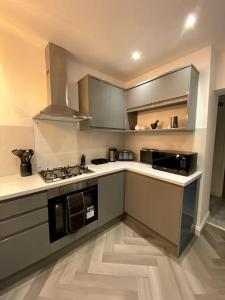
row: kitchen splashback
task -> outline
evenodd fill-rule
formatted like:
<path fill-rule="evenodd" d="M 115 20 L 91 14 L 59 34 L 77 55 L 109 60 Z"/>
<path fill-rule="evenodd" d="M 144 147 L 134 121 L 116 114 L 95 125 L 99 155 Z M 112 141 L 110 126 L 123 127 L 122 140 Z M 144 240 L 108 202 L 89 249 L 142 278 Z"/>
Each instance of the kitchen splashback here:
<path fill-rule="evenodd" d="M 36 166 L 37 164 L 37 171 L 47 168 L 53 168 L 59 166 L 79 164 L 82 153 L 86 155 L 87 164 L 91 159 L 101 157 L 107 157 L 108 152 L 108 148 L 114 146 L 118 148 L 123 148 L 124 144 L 124 136 L 125 135 L 111 132 L 97 131 L 81 131 L 77 130 L 77 124 L 45 121 L 34 121 L 35 152 Z"/>

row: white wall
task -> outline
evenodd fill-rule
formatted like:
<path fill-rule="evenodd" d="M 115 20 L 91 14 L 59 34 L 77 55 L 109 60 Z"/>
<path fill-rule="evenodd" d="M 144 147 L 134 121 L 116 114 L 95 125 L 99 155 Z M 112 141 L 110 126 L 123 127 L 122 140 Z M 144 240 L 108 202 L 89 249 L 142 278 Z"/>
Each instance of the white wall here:
<path fill-rule="evenodd" d="M 9 27 L 5 26 L 0 22 L 0 159 L 0 176 L 12 175 L 19 172 L 19 159 L 12 155 L 11 150 L 15 148 L 34 148 L 34 141 L 32 116 L 40 110 L 46 104 L 46 85 L 43 49 L 44 45 L 33 39 L 29 39 L 25 36 Z"/>
<path fill-rule="evenodd" d="M 215 89 L 218 91 L 219 90 L 224 90 L 225 88 L 225 51 L 223 52 L 217 52 L 216 59 L 216 85 Z"/>

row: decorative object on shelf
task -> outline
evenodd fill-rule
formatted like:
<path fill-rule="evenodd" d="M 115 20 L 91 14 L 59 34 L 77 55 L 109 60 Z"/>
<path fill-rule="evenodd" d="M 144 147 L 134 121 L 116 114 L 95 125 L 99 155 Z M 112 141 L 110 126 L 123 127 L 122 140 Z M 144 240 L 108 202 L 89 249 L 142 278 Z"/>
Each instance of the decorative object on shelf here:
<path fill-rule="evenodd" d="M 169 128 L 178 128 L 178 116 L 172 116 L 174 117 L 169 117 Z"/>
<path fill-rule="evenodd" d="M 153 123 L 151 123 L 151 127 L 152 129 L 156 129 L 158 125 L 159 121 L 160 120 L 157 120 Z"/>
<path fill-rule="evenodd" d="M 141 126 L 140 130 L 142 130 L 142 131 L 146 129 L 146 127 L 145 126 Z"/>
<path fill-rule="evenodd" d="M 135 130 L 141 130 L 141 126 L 137 124 L 135 127 Z"/>
<path fill-rule="evenodd" d="M 33 149 L 15 149 L 11 151 L 13 154 L 20 158 L 21 163 L 20 164 L 20 172 L 22 177 L 24 177 L 32 175 L 32 170 L 31 159 L 34 153 Z"/>

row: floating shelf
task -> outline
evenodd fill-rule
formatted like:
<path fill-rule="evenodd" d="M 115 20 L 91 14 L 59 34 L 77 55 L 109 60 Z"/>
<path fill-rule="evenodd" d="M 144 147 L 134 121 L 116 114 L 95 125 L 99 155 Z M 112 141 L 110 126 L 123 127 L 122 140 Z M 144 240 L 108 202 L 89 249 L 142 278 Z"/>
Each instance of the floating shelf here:
<path fill-rule="evenodd" d="M 149 133 L 166 132 L 191 132 L 195 131 L 193 129 L 183 128 L 164 128 L 160 129 L 153 129 L 137 130 L 128 130 L 125 132 L 140 133 Z"/>

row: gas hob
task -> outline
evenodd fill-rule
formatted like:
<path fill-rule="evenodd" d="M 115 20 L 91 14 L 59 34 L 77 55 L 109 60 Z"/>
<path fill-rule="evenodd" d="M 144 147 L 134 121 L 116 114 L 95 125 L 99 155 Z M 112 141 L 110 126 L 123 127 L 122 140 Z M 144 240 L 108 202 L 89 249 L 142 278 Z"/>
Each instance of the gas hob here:
<path fill-rule="evenodd" d="M 81 165 L 69 166 L 69 165 L 66 167 L 62 167 L 50 169 L 42 170 L 39 173 L 43 180 L 48 183 L 61 180 L 66 179 L 84 174 L 95 173 L 86 166 Z"/>

